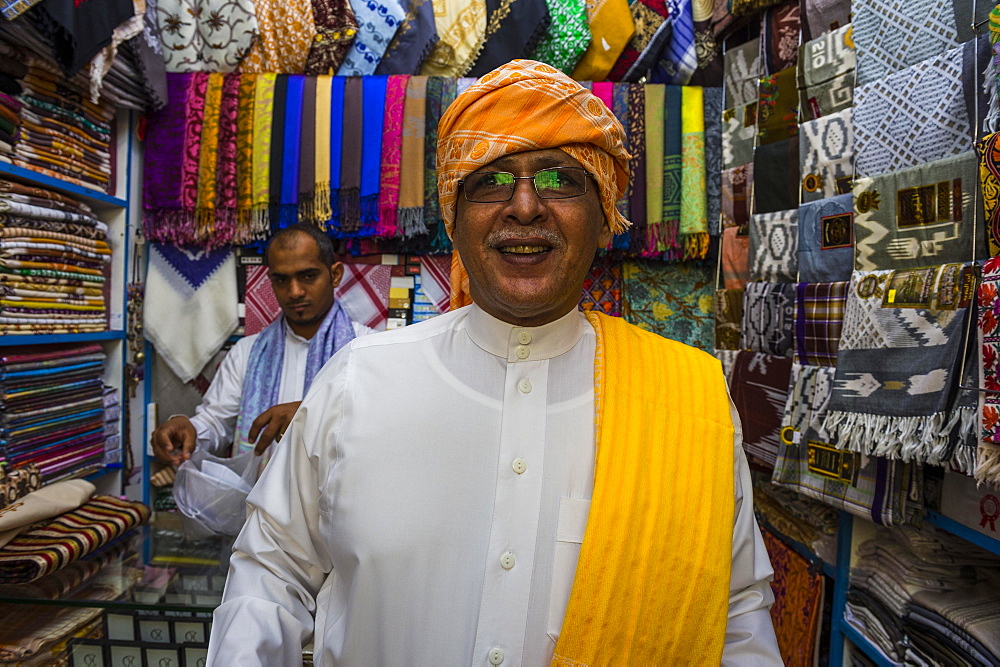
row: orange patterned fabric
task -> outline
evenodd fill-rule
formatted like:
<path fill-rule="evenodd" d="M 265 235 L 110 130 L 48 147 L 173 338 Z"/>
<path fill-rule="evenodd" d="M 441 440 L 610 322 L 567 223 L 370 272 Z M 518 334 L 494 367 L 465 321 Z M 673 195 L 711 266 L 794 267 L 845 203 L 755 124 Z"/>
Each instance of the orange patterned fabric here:
<path fill-rule="evenodd" d="M 242 73 L 303 73 L 312 44 L 317 34 L 311 0 L 254 0 L 258 28 L 257 38 L 240 67 Z"/>
<path fill-rule="evenodd" d="M 823 576 L 813 570 L 809 562 L 765 528 L 761 532 L 774 572 L 772 587 L 775 597 L 775 601 L 770 611 L 783 661 L 789 667 L 811 667 L 814 661 L 822 612 Z"/>

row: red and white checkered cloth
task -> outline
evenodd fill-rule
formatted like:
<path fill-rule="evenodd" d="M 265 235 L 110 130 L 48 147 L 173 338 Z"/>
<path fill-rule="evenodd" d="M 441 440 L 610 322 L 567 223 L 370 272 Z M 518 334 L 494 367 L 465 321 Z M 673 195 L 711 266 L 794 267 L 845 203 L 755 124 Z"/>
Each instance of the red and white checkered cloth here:
<path fill-rule="evenodd" d="M 450 255 L 421 256 L 421 286 L 428 298 L 432 300 L 439 313 L 446 313 L 450 307 L 450 281 L 451 259 Z"/>
<path fill-rule="evenodd" d="M 245 310 L 245 335 L 249 336 L 260 332 L 280 315 L 281 311 L 270 283 L 267 267 L 263 265 L 252 265 L 246 267 Z"/>
<path fill-rule="evenodd" d="M 385 330 L 388 313 L 388 302 L 391 279 L 391 266 L 378 264 L 350 264 L 344 263 L 345 272 L 340 285 L 335 291 L 335 295 L 349 315 L 352 321 L 380 331 Z"/>

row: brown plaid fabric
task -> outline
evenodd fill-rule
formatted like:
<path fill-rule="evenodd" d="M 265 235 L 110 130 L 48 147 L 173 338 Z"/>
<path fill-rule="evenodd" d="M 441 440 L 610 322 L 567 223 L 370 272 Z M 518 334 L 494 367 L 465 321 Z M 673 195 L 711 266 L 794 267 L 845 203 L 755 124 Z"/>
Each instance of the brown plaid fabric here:
<path fill-rule="evenodd" d="M 804 365 L 835 366 L 841 333 L 848 286 L 848 281 L 821 283 L 801 283 L 797 285 L 795 325 L 796 349 L 798 360 Z"/>

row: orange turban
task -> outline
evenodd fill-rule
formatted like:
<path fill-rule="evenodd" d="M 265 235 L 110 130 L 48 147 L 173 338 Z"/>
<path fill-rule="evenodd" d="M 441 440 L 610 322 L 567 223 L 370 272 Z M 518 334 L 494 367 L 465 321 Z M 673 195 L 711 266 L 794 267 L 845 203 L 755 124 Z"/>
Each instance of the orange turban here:
<path fill-rule="evenodd" d="M 625 192 L 629 172 L 624 129 L 605 104 L 580 84 L 551 66 L 531 60 L 514 60 L 488 73 L 456 98 L 441 118 L 438 129 L 437 167 L 441 214 L 449 236 L 453 230 L 459 179 L 505 155 L 558 147 L 577 160 L 595 176 L 606 221 L 614 235 L 625 231 L 630 224 L 616 209 L 615 204 Z"/>

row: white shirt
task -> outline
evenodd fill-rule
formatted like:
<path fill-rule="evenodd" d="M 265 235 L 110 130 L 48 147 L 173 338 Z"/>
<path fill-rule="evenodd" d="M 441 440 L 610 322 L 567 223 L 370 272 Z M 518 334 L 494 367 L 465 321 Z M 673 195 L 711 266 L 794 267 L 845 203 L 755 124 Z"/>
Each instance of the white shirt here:
<path fill-rule="evenodd" d="M 203 399 L 190 420 L 194 424 L 197 434 L 196 449 L 219 455 L 232 444 L 241 403 L 243 382 L 246 372 L 251 349 L 259 334 L 254 334 L 238 340 L 224 358 Z M 285 325 L 285 342 L 281 378 L 277 404 L 300 401 L 303 397 L 309 341 Z M 356 336 L 362 336 L 372 332 L 368 327 L 352 322 Z"/>
<path fill-rule="evenodd" d="M 415 326 L 357 340 L 337 354 L 317 376 L 277 452 L 248 499 L 252 514 L 236 542 L 222 604 L 215 613 L 208 660 L 218 665 L 293 664 L 300 660 L 301 647 L 313 639 L 315 664 L 372 665 L 487 665 L 500 656 L 504 665 L 542 665 L 550 662 L 569 598 L 592 496 L 594 465 L 593 370 L 596 334 L 583 315 L 575 311 L 548 325 L 527 329 L 510 326 L 472 305 Z M 732 578 L 724 663 L 781 665 L 768 607 L 774 601 L 767 581 L 773 574 L 753 514 L 738 417 L 731 407 L 736 427 L 733 462 L 737 473 Z"/>

